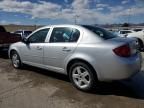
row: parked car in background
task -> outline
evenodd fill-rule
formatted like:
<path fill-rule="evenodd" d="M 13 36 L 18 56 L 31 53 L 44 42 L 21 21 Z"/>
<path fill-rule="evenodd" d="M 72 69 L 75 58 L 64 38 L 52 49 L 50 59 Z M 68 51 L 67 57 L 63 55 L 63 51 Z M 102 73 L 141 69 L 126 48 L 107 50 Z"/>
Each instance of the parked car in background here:
<path fill-rule="evenodd" d="M 133 29 L 135 32 L 142 31 L 144 30 L 143 28 L 137 28 Z"/>
<path fill-rule="evenodd" d="M 86 91 L 90 90 L 97 85 L 97 81 L 108 81 L 124 79 L 128 78 L 135 74 L 141 70 L 141 65 L 142 61 L 141 54 L 137 51 L 137 47 L 136 40 L 132 38 L 124 38 L 118 37 L 110 32 L 106 31 L 107 30 L 101 28 L 88 25 L 53 25 L 40 28 L 35 31 L 27 37 L 22 40 L 24 41 L 12 44 L 9 50 L 9 57 L 11 58 L 14 68 L 19 68 L 26 64 L 46 69 L 60 73 L 68 75 L 73 85 L 77 88 L 81 90 Z"/>
<path fill-rule="evenodd" d="M 8 32 L 6 30 L 3 26 L 0 26 L 0 50 L 7 49 L 9 48 L 10 44 L 20 41 L 21 39 L 20 35 Z"/>
<path fill-rule="evenodd" d="M 132 30 L 119 30 L 117 33 L 117 35 L 121 37 L 125 37 L 128 33 L 134 33 L 136 31 Z"/>
<path fill-rule="evenodd" d="M 13 33 L 18 34 L 23 38 L 26 37 L 33 32 L 29 30 L 18 30 Z"/>
<path fill-rule="evenodd" d="M 138 41 L 140 48 L 139 47 L 140 51 L 144 51 L 144 30 L 143 30 L 141 31 L 140 31 L 132 33 L 128 33 L 126 37 L 131 37 L 129 38 L 133 37 L 138 39 Z"/>

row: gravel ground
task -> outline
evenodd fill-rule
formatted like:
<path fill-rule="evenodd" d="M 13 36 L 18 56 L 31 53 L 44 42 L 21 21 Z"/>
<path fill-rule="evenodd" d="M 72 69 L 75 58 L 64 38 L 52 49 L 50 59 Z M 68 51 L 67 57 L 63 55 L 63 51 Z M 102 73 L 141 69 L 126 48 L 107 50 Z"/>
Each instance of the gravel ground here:
<path fill-rule="evenodd" d="M 6 53 L 4 53 L 0 52 L 0 108 L 130 108 L 144 108 L 144 74 L 143 69 L 142 67 L 142 71 L 135 76 L 127 80 L 111 82 L 103 82 L 98 85 L 98 88 L 93 91 L 94 92 L 88 93 L 82 92 L 74 88 L 70 82 L 67 76 L 40 69 L 31 67 L 29 66 L 25 66 L 25 68 L 21 70 L 14 69 L 11 64 L 11 61 L 7 58 Z"/>

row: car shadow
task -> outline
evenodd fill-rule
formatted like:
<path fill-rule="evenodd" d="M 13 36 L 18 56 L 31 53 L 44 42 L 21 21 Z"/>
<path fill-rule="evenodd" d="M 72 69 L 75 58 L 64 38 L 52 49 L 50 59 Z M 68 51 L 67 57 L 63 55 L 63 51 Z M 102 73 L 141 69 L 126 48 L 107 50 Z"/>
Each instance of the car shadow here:
<path fill-rule="evenodd" d="M 27 65 L 24 65 L 22 69 L 23 70 L 27 70 L 38 73 L 39 74 L 47 76 L 55 79 L 62 80 L 68 82 L 70 82 L 69 77 L 68 79 L 67 75 L 62 74 L 50 71 L 43 69 L 31 66 Z"/>
<path fill-rule="evenodd" d="M 99 82 L 97 86 L 93 91 L 89 92 L 89 93 L 97 95 L 111 95 L 122 96 L 134 98 L 139 99 L 144 99 L 144 71 L 141 71 L 141 72 L 130 78 L 126 80 L 115 81 L 109 82 Z M 46 70 L 41 69 L 29 66 L 24 66 L 24 70 L 29 70 L 35 72 L 39 74 L 45 75 L 52 78 L 68 82 L 70 82 L 69 78 L 65 75 L 53 72 L 49 72 Z"/>
<path fill-rule="evenodd" d="M 122 96 L 134 98 L 139 99 L 144 99 L 144 71 L 141 71 L 141 72 L 130 78 L 126 80 L 115 81 L 111 82 L 100 82 L 97 88 L 90 93 L 96 94 L 103 95 L 113 95 Z"/>

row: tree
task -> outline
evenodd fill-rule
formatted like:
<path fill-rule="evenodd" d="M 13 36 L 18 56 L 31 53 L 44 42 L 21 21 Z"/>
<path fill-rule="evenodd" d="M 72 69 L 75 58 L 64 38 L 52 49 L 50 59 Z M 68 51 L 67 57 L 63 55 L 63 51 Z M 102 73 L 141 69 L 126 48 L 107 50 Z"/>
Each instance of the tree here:
<path fill-rule="evenodd" d="M 129 27 L 131 25 L 128 23 L 124 23 L 123 25 L 122 23 L 122 27 Z"/>

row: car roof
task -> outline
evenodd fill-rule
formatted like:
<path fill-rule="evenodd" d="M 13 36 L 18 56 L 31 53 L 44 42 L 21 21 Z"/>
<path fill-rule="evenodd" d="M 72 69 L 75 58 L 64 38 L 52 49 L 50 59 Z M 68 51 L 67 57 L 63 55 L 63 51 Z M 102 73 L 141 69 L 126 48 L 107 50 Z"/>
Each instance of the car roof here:
<path fill-rule="evenodd" d="M 35 31 L 35 32 L 39 30 L 47 28 L 60 27 L 70 27 L 75 28 L 79 30 L 80 30 L 80 32 L 82 35 L 81 43 L 93 43 L 98 42 L 102 40 L 100 37 L 96 36 L 97 35 L 93 33 L 81 25 L 77 25 L 67 24 L 60 24 L 58 25 L 49 25 L 42 27 L 41 27 L 36 30 Z"/>
<path fill-rule="evenodd" d="M 17 29 L 19 30 L 15 30 L 18 31 L 24 31 L 21 29 Z"/>
<path fill-rule="evenodd" d="M 40 28 L 40 29 L 44 28 L 55 27 L 72 27 L 81 28 L 83 26 L 79 25 L 69 24 L 59 24 L 55 25 L 49 25 L 41 27 Z"/>

